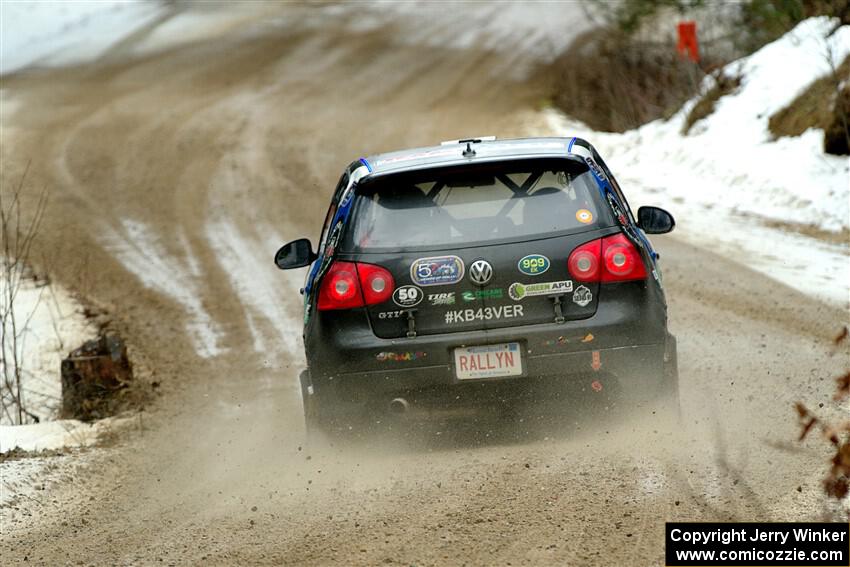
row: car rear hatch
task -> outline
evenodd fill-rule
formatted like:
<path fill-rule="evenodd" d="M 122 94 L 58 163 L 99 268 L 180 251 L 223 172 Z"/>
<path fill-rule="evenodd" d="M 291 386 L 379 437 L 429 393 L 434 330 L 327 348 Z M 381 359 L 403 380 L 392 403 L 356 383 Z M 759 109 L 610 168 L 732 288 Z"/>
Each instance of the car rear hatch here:
<path fill-rule="evenodd" d="M 572 252 L 584 244 L 616 231 L 611 213 L 601 199 L 597 185 L 583 162 L 563 157 L 479 164 L 392 174 L 364 181 L 358 189 L 352 219 L 341 247 L 341 258 L 360 264 L 378 265 L 389 271 L 395 283 L 392 297 L 383 302 L 366 306 L 371 325 L 376 337 L 390 338 L 527 325 L 587 318 L 596 313 L 599 283 L 580 283 L 571 275 L 568 261 Z"/>

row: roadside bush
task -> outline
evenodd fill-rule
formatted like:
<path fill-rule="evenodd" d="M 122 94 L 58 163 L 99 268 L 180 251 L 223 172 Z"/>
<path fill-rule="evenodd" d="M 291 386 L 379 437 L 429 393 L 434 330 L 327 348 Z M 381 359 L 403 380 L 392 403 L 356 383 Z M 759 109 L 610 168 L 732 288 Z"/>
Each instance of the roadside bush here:
<path fill-rule="evenodd" d="M 850 118 L 850 82 L 846 81 L 850 74 L 850 57 L 847 57 L 834 72 L 814 82 L 787 106 L 771 116 L 768 123 L 768 129 L 774 137 L 798 136 L 810 128 L 824 129 L 824 151 L 837 155 L 848 155 L 848 142 L 850 135 L 848 128 L 848 118 Z M 843 89 L 840 83 L 845 78 Z"/>
<path fill-rule="evenodd" d="M 591 31 L 578 38 L 573 44 L 554 64 L 554 104 L 567 114 L 585 123 L 596 130 L 622 132 L 659 118 L 671 116 L 686 101 L 696 95 L 704 73 L 697 65 L 678 56 L 672 45 L 639 41 L 626 32 L 613 27 L 603 32 Z"/>
<path fill-rule="evenodd" d="M 850 0 L 750 0 L 741 4 L 738 27 L 746 32 L 737 36 L 739 47 L 744 53 L 750 53 L 788 32 L 798 23 L 807 18 L 824 15 L 839 18 L 842 24 L 850 24 Z"/>
<path fill-rule="evenodd" d="M 701 81 L 705 75 L 734 59 L 747 55 L 784 34 L 805 18 L 822 15 L 837 17 L 844 23 L 850 23 L 850 0 L 748 0 L 730 7 L 699 0 L 630 0 L 623 2 L 610 2 L 603 0 L 584 0 L 588 13 L 601 18 L 602 26 L 582 35 L 545 71 L 552 87 L 551 101 L 562 111 L 597 130 L 619 132 L 638 127 L 655 119 L 671 117 L 685 102 L 698 94 Z M 701 61 L 698 65 L 680 58 L 676 52 L 674 39 L 657 40 L 659 29 L 671 27 L 672 22 L 711 12 L 714 29 L 712 38 L 700 37 Z M 685 132 L 698 120 L 710 114 L 717 100 L 737 88 L 738 78 L 718 76 L 717 87 L 705 94 L 688 117 Z M 826 145 L 841 148 L 842 123 L 832 121 Z"/>

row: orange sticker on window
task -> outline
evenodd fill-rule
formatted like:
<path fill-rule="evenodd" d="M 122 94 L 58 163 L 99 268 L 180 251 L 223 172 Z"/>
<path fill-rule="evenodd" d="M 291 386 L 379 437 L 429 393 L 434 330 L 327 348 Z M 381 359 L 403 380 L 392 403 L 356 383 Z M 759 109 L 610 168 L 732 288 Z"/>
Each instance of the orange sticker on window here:
<path fill-rule="evenodd" d="M 581 209 L 576 212 L 576 219 L 580 222 L 586 224 L 590 224 L 593 220 L 593 216 L 591 212 L 586 209 Z"/>

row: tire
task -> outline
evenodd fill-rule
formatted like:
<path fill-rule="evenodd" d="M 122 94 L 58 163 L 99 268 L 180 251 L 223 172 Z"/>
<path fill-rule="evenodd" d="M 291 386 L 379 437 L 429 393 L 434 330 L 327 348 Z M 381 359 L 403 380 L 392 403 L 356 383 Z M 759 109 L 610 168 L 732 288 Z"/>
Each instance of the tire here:
<path fill-rule="evenodd" d="M 360 424 L 355 413 L 340 405 L 338 401 L 319 395 L 315 390 L 308 370 L 304 370 L 300 375 L 300 380 L 305 428 L 305 435 L 307 444 L 329 444 L 333 446 L 335 441 L 343 439 L 350 435 L 352 431 L 360 431 Z"/>

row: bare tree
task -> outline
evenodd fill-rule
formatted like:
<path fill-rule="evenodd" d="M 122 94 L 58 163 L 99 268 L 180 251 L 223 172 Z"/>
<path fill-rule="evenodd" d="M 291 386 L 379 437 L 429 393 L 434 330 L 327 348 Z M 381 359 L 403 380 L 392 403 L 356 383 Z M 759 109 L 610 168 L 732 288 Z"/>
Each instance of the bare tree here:
<path fill-rule="evenodd" d="M 38 417 L 27 410 L 23 384 L 24 369 L 25 334 L 30 321 L 35 313 L 38 303 L 26 312 L 15 308 L 17 296 L 28 274 L 30 253 L 46 208 L 47 200 L 47 189 L 37 195 L 29 215 L 23 210 L 22 201 L 25 190 L 25 180 L 30 166 L 28 162 L 18 184 L 9 189 L 0 184 L 0 375 L 0 411 L 4 420 L 16 424 L 38 421 Z"/>

